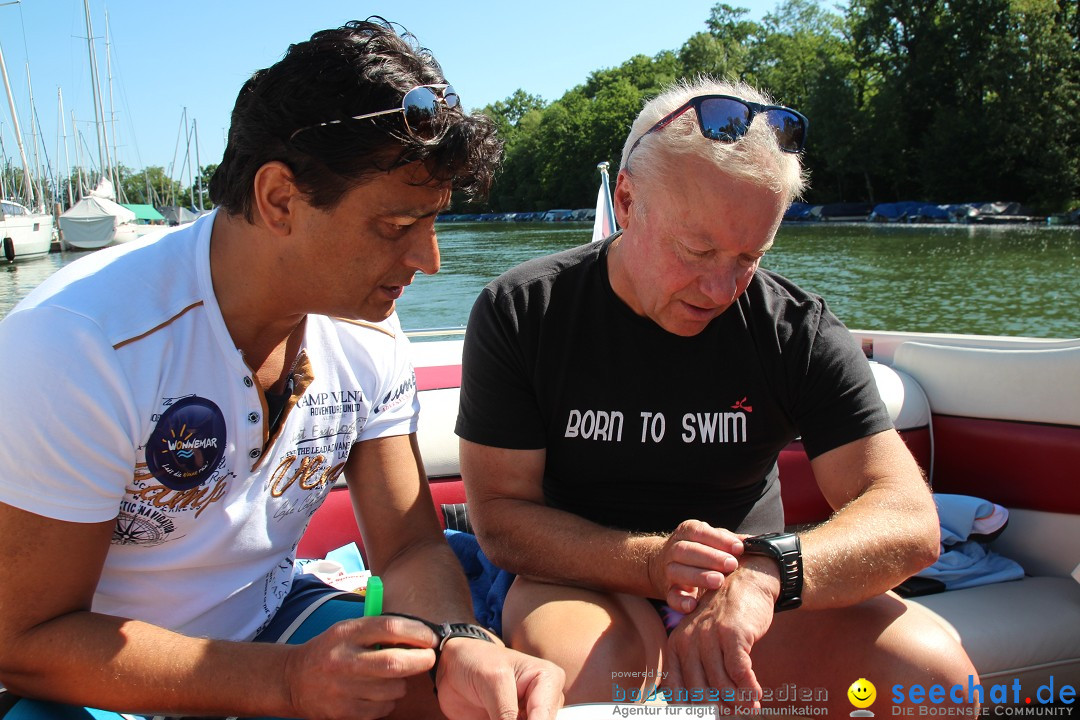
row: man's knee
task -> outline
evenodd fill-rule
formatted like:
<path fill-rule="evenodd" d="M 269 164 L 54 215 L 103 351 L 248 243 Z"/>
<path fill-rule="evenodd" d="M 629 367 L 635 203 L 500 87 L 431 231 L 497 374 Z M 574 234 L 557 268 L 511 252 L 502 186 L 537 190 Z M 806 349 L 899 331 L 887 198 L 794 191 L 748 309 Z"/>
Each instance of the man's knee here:
<path fill-rule="evenodd" d="M 566 702 L 611 701 L 614 692 L 635 690 L 639 695 L 659 668 L 664 634 L 659 619 L 646 601 L 576 588 L 569 588 L 525 581 L 519 585 L 520 577 L 507 599 L 504 615 L 504 638 L 511 647 L 557 663 L 566 673 Z"/>
<path fill-rule="evenodd" d="M 979 680 L 978 674 L 966 652 L 958 640 L 936 623 L 925 623 L 909 636 L 903 648 L 913 673 L 920 679 L 923 685 L 940 685 L 946 689 L 955 686 L 965 686 L 969 683 L 978 684 Z"/>
<path fill-rule="evenodd" d="M 892 666 L 890 675 L 893 681 L 888 692 L 899 706 L 926 701 L 916 695 L 933 692 L 942 705 L 975 706 L 979 703 L 965 690 L 970 686 L 978 685 L 980 681 L 977 671 L 957 637 L 933 615 L 920 607 L 909 604 L 905 613 L 894 624 L 885 643 L 885 663 Z"/>
<path fill-rule="evenodd" d="M 640 666 L 646 662 L 650 644 L 645 639 L 634 617 L 629 613 L 612 597 L 597 593 L 595 599 L 575 597 L 559 601 L 546 601 L 504 624 L 505 640 L 513 648 L 553 660 L 563 660 L 572 664 L 587 665 L 610 664 Z"/>

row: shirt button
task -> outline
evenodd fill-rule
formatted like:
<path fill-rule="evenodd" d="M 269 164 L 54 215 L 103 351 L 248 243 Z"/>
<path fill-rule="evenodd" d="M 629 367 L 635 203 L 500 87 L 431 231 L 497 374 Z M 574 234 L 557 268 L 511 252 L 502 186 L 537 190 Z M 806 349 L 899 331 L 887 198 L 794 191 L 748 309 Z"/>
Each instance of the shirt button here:
<path fill-rule="evenodd" d="M 248 376 L 244 376 L 243 381 L 244 385 L 249 388 L 253 387 L 254 383 L 252 379 Z"/>
<path fill-rule="evenodd" d="M 261 455 L 261 451 L 258 449 L 252 449 L 249 453 L 249 457 L 252 459 L 256 459 Z"/>
<path fill-rule="evenodd" d="M 251 412 L 248 416 L 249 422 L 253 424 L 259 422 L 260 418 L 259 413 L 255 412 Z"/>

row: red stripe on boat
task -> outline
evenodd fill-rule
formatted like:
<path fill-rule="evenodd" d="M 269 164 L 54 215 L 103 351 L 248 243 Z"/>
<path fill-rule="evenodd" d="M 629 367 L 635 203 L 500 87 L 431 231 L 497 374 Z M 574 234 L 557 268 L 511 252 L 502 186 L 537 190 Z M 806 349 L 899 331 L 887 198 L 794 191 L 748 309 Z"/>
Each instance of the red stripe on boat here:
<path fill-rule="evenodd" d="M 415 367 L 417 382 L 417 391 L 423 391 L 461 387 L 461 365 L 447 365 L 443 366 Z"/>

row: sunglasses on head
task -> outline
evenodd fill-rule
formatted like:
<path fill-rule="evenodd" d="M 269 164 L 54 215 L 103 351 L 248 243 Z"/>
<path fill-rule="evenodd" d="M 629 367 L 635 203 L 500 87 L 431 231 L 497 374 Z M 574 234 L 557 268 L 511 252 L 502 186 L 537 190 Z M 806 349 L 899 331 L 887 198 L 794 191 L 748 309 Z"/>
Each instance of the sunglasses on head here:
<path fill-rule="evenodd" d="M 402 98 L 401 106 L 392 109 L 358 115 L 347 118 L 319 123 L 299 128 L 290 135 L 289 140 L 293 140 L 298 134 L 310 129 L 339 124 L 352 120 L 363 120 L 400 112 L 403 113 L 406 128 L 412 135 L 425 140 L 433 139 L 437 133 L 437 125 L 434 121 L 441 107 L 448 110 L 457 107 L 460 102 L 459 96 L 450 84 L 430 84 L 418 86 L 408 91 Z"/>
<path fill-rule="evenodd" d="M 760 114 L 775 132 L 781 151 L 797 154 L 804 148 L 808 119 L 796 110 L 778 105 L 765 105 L 728 95 L 704 95 L 693 98 L 661 119 L 636 140 L 627 158 L 646 136 L 662 129 L 692 108 L 696 111 L 701 132 L 707 138 L 720 142 L 733 143 L 745 135 L 754 119 Z"/>

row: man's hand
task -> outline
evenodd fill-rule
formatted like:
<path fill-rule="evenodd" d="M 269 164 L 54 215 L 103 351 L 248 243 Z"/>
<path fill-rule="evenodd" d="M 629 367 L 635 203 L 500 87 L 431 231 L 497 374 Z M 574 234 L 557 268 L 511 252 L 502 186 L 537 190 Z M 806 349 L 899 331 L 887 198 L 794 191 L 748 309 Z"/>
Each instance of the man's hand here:
<path fill-rule="evenodd" d="M 406 678 L 428 671 L 435 663 L 434 645 L 437 638 L 428 627 L 418 621 L 394 616 L 342 620 L 306 643 L 299 645 L 289 659 L 286 675 L 295 712 L 292 716 L 316 719 L 337 719 L 361 720 L 384 717 L 394 709 L 396 702 L 406 694 Z"/>
<path fill-rule="evenodd" d="M 649 578 L 660 597 L 672 608 L 683 613 L 690 613 L 697 607 L 698 601 L 706 592 L 721 588 L 725 577 L 738 567 L 743 548 L 740 538 L 728 530 L 713 527 L 702 521 L 688 520 L 683 522 L 668 536 L 659 553 L 651 558 L 649 565 Z"/>
<path fill-rule="evenodd" d="M 446 643 L 440 660 L 437 683 L 440 708 L 450 720 L 510 720 L 521 717 L 531 720 L 553 720 L 563 703 L 564 673 L 560 668 L 549 662 L 506 648 L 501 645 L 470 638 L 453 638 Z"/>
<path fill-rule="evenodd" d="M 772 623 L 775 599 L 779 594 L 779 576 L 775 562 L 767 558 L 754 557 L 745 559 L 739 570 L 731 574 L 720 589 L 706 593 L 695 611 L 683 619 L 669 637 L 667 661 L 670 674 L 665 682 L 665 686 L 674 687 L 749 690 L 754 692 L 754 707 L 760 707 L 761 687 L 753 670 L 750 654 L 755 643 L 763 637 Z"/>

